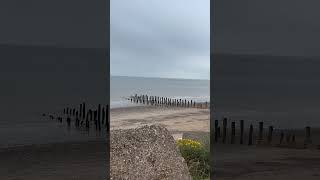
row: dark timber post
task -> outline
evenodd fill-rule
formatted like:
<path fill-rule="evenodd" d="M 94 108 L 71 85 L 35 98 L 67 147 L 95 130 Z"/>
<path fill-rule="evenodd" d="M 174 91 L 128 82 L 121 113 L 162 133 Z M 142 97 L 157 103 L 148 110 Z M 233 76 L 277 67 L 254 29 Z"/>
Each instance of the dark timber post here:
<path fill-rule="evenodd" d="M 226 139 L 227 129 L 227 118 L 224 118 L 223 121 L 223 135 L 222 139 L 223 137 L 222 142 L 225 143 L 226 143 Z"/>
<path fill-rule="evenodd" d="M 280 139 L 280 144 L 282 144 L 284 136 L 283 130 L 282 132 L 281 130 Z"/>
<path fill-rule="evenodd" d="M 261 143 L 263 139 L 263 122 L 261 122 L 263 121 L 259 122 L 259 140 L 258 138 L 259 141 L 257 142 Z"/>
<path fill-rule="evenodd" d="M 251 123 L 249 131 L 249 140 L 248 145 L 252 145 L 253 143 L 253 126 Z"/>
<path fill-rule="evenodd" d="M 272 136 L 273 132 L 273 126 L 269 126 L 268 137 L 268 143 L 270 144 L 272 142 L 272 138 L 273 134 Z"/>
<path fill-rule="evenodd" d="M 94 113 L 94 120 L 96 131 L 98 129 L 97 116 L 97 110 L 95 110 Z"/>
<path fill-rule="evenodd" d="M 231 130 L 232 128 L 231 135 L 231 144 L 234 144 L 235 142 L 235 122 L 232 122 L 231 125 Z"/>
<path fill-rule="evenodd" d="M 84 101 L 83 106 L 83 120 L 86 116 L 85 117 L 86 114 L 86 105 Z"/>
<path fill-rule="evenodd" d="M 98 116 L 97 114 L 98 118 L 98 130 L 101 131 L 101 106 L 99 103 L 98 108 L 98 112 L 97 110 Z"/>
<path fill-rule="evenodd" d="M 102 111 L 102 118 L 101 118 L 102 120 L 101 124 L 104 124 L 105 122 L 105 110 L 103 106 Z"/>
<path fill-rule="evenodd" d="M 308 125 L 305 129 L 306 131 L 305 144 L 311 143 L 311 129 Z"/>
<path fill-rule="evenodd" d="M 219 141 L 218 140 L 218 122 L 219 124 L 218 120 L 215 120 L 215 142 Z"/>
<path fill-rule="evenodd" d="M 244 133 L 244 120 L 240 120 L 240 144 L 243 144 L 244 143 L 243 139 Z"/>

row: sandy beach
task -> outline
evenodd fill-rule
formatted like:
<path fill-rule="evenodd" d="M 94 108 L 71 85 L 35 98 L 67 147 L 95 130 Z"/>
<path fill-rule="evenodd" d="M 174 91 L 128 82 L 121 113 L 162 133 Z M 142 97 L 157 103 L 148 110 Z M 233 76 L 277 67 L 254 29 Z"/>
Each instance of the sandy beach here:
<path fill-rule="evenodd" d="M 288 179 L 295 180 L 299 180 L 303 179 L 308 180 L 318 180 L 320 177 L 320 150 L 314 149 L 297 149 L 289 148 L 267 147 L 240 145 L 224 145 L 220 144 L 215 146 L 214 152 L 216 180 L 225 180 L 229 179 L 236 180 L 283 180 Z"/>
<path fill-rule="evenodd" d="M 110 122 L 111 126 L 111 130 L 120 129 L 126 129 L 133 128 L 145 125 L 157 124 L 161 124 L 165 126 L 169 131 L 174 132 L 194 131 L 209 132 L 210 130 L 210 122 L 209 124 L 210 110 L 208 109 L 184 108 L 162 107 L 144 106 L 138 106 L 140 107 L 135 107 L 119 108 L 111 109 L 110 116 L 111 121 Z"/>
<path fill-rule="evenodd" d="M 106 179 L 106 161 L 107 157 L 106 148 L 106 142 L 100 141 L 93 141 L 89 142 L 62 143 L 41 145 L 34 145 L 18 147 L 4 148 L 0 149 L 0 180 L 40 180 L 44 179 L 49 180 L 89 180 L 97 180 Z"/>

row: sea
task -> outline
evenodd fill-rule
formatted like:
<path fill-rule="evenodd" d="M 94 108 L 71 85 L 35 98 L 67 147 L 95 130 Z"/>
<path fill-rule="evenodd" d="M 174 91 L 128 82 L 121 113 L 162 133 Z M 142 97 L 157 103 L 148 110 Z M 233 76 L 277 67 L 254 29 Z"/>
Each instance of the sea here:
<path fill-rule="evenodd" d="M 297 57 L 281 56 L 259 55 L 227 54 L 215 54 L 213 63 L 212 94 L 214 101 L 212 102 L 213 110 L 213 118 L 219 120 L 225 117 L 239 125 L 239 120 L 245 120 L 245 127 L 249 127 L 251 123 L 257 128 L 259 122 L 264 122 L 264 126 L 266 127 L 271 125 L 279 129 L 302 129 L 309 125 L 312 128 L 320 127 L 320 57 Z"/>
<path fill-rule="evenodd" d="M 139 77 L 115 76 L 111 76 L 110 83 L 110 108 L 117 108 L 133 106 L 138 106 L 132 103 L 127 100 L 131 95 L 143 95 L 165 97 L 175 99 L 183 99 L 192 100 L 198 102 L 210 102 L 210 80 L 179 79 L 161 78 Z"/>

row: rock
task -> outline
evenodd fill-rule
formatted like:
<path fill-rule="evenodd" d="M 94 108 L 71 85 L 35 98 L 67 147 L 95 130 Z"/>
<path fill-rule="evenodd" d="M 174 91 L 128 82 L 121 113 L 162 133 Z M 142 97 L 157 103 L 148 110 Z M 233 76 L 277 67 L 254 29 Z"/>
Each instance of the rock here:
<path fill-rule="evenodd" d="M 173 138 L 165 127 L 158 125 L 153 125 L 149 126 L 144 126 L 136 129 L 118 130 L 111 131 L 110 165 L 110 174 L 112 180 L 190 180 L 192 179 L 189 173 L 187 165 L 180 153 Z"/>

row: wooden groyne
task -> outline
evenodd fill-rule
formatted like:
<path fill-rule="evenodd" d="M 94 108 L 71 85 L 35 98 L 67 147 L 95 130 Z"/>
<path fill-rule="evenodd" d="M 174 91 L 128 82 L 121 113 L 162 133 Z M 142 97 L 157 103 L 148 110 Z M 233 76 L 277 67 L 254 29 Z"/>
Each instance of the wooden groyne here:
<path fill-rule="evenodd" d="M 210 107 L 210 102 L 196 102 L 195 100 L 179 99 L 166 97 L 158 96 L 139 95 L 135 94 L 126 99 L 132 103 L 144 105 L 156 106 L 163 107 L 173 107 L 188 108 L 192 108 L 209 109 Z"/>
<path fill-rule="evenodd" d="M 297 145 L 297 135 L 298 131 L 285 129 L 279 129 L 275 130 L 273 125 L 267 126 L 269 127 L 264 127 L 264 122 L 258 122 L 257 126 L 251 123 L 246 125 L 244 120 L 232 121 L 225 117 L 220 120 L 215 120 L 213 129 L 211 129 L 212 133 L 212 138 L 214 138 L 214 144 L 225 144 L 229 143 L 231 144 L 250 145 L 248 146 L 257 145 L 265 145 L 288 146 L 292 147 Z M 311 132 L 311 128 L 312 127 L 308 126 L 304 128 L 304 135 L 301 135 L 300 131 L 299 142 L 301 146 L 306 147 L 312 144 Z M 222 127 L 222 136 L 220 131 Z"/>
<path fill-rule="evenodd" d="M 61 112 L 56 113 L 57 115 L 55 116 L 51 114 L 49 115 L 48 116 L 50 120 L 56 120 L 61 123 L 66 123 L 66 124 L 68 128 L 75 127 L 76 129 L 80 129 L 88 131 L 92 129 L 96 130 L 97 131 L 106 130 L 108 133 L 110 130 L 110 121 L 109 119 L 110 109 L 108 104 L 105 105 L 97 104 L 95 108 L 87 108 L 87 107 L 85 102 L 78 104 L 78 107 L 66 107 L 61 110 Z M 43 113 L 42 115 L 43 117 L 47 116 L 47 115 Z"/>

